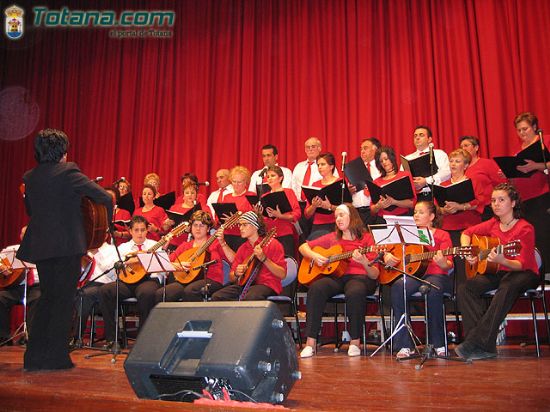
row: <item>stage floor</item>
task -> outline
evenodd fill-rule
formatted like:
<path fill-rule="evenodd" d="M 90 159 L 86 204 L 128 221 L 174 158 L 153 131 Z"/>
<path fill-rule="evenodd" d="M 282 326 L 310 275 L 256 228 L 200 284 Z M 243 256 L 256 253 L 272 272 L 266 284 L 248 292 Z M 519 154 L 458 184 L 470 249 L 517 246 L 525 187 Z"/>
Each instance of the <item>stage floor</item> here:
<path fill-rule="evenodd" d="M 543 357 L 537 359 L 534 346 L 523 347 L 515 344 L 499 347 L 499 357 L 494 360 L 479 361 L 469 364 L 439 360 L 429 360 L 421 371 L 415 369 L 416 362 L 399 363 L 382 351 L 374 357 L 348 358 L 345 350 L 335 354 L 332 346 L 323 346 L 315 357 L 299 361 L 303 379 L 295 384 L 283 406 L 292 410 L 413 410 L 440 409 L 463 410 L 550 410 L 550 392 L 547 387 L 550 380 L 550 350 L 547 344 L 543 346 Z M 42 372 L 26 373 L 22 371 L 23 347 L 2 347 L 0 351 L 0 411 L 57 411 L 61 410 L 74 411 L 119 411 L 208 410 L 228 410 L 228 406 L 223 404 L 218 407 L 197 406 L 189 403 L 145 400 L 137 399 L 127 379 L 123 367 L 124 356 L 119 356 L 116 363 L 111 363 L 111 355 L 89 359 L 83 357 L 92 352 L 86 349 L 76 350 L 72 356 L 77 368 L 63 372 Z M 368 347 L 371 354 L 374 347 Z"/>

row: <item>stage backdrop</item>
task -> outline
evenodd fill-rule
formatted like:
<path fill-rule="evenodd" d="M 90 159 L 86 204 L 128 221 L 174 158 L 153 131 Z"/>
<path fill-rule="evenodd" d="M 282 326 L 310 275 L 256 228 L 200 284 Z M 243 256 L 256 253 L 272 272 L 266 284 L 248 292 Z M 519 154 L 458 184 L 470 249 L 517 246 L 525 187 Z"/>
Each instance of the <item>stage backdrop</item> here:
<path fill-rule="evenodd" d="M 280 164 L 291 168 L 304 157 L 303 141 L 310 136 L 318 136 L 328 151 L 358 156 L 360 138 L 375 136 L 401 153 L 413 152 L 412 135 L 415 124 L 431 125 L 436 146 L 449 151 L 457 147 L 457 137 L 466 133 L 480 136 L 483 156 L 514 153 L 518 145 L 512 120 L 517 112 L 530 110 L 538 114 L 543 128 L 550 116 L 547 97 L 550 60 L 550 2 L 546 0 L 409 0 L 258 1 L 187 0 L 183 1 L 88 1 L 42 1 L 48 9 L 93 10 L 175 10 L 176 16 L 170 39 L 117 39 L 109 37 L 109 29 L 33 27 L 32 5 L 16 2 L 26 9 L 26 33 L 21 41 L 0 40 L 0 182 L 2 190 L 0 205 L 0 246 L 16 241 L 20 226 L 27 222 L 18 188 L 24 171 L 34 166 L 32 143 L 36 131 L 48 127 L 64 129 L 70 138 L 69 160 L 76 161 L 89 177 L 103 176 L 108 183 L 121 176 L 128 177 L 139 194 L 144 174 L 154 171 L 161 175 L 163 192 L 179 188 L 179 176 L 193 170 L 201 180 L 213 181 L 216 169 L 242 163 L 253 170 L 260 167 L 260 146 L 269 142 L 278 146 Z M 0 2 L 2 11 L 14 2 Z"/>

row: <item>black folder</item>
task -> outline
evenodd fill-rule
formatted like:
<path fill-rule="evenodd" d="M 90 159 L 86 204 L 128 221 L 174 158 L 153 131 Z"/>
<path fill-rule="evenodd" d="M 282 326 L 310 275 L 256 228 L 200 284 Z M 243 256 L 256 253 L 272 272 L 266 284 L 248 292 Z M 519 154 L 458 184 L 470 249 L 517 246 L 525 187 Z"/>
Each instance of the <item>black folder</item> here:
<path fill-rule="evenodd" d="M 174 191 L 167 193 L 155 199 L 154 199 L 153 203 L 157 206 L 161 207 L 167 211 L 175 204 L 176 196 L 175 191 Z M 142 201 L 141 197 L 139 201 L 140 207 L 144 207 L 143 199 Z"/>
<path fill-rule="evenodd" d="M 120 197 L 118 202 L 117 204 L 120 209 L 122 209 L 126 210 L 132 215 L 135 209 L 135 205 L 133 197 L 131 192 L 130 192 L 125 195 Z"/>
<path fill-rule="evenodd" d="M 361 157 L 359 157 L 350 161 L 344 165 L 344 173 L 348 180 L 350 184 L 356 187 L 358 191 L 363 190 L 365 186 L 367 181 L 372 182 L 372 178 L 370 173 Z"/>
<path fill-rule="evenodd" d="M 315 187 L 309 186 L 302 186 L 302 189 L 310 204 L 314 197 L 318 196 L 322 199 L 326 197 L 332 205 L 337 205 L 341 204 L 342 196 L 342 179 L 322 188 Z M 344 202 L 352 203 L 352 198 L 346 184 L 344 182 Z M 320 208 L 316 209 L 316 213 L 325 214 L 331 214 L 334 212 Z"/>
<path fill-rule="evenodd" d="M 258 204 L 259 200 L 259 196 L 257 195 L 245 195 L 250 205 L 253 207 Z"/>
<path fill-rule="evenodd" d="M 367 182 L 367 186 L 369 190 L 372 201 L 372 203 L 378 203 L 380 197 L 388 195 L 397 200 L 401 200 L 412 199 L 414 196 L 413 188 L 410 181 L 409 176 L 404 176 L 400 178 L 387 184 L 379 185 L 373 182 Z"/>
<path fill-rule="evenodd" d="M 435 156 L 433 162 L 433 173 L 430 165 L 430 158 L 429 154 L 425 154 L 418 157 L 414 159 L 409 160 L 401 155 L 401 160 L 404 170 L 409 171 L 413 177 L 428 177 L 433 175 L 431 174 L 436 174 L 438 170 L 438 167 L 435 161 Z"/>
<path fill-rule="evenodd" d="M 238 210 L 236 204 L 236 203 L 231 202 L 233 203 L 212 203 L 212 207 L 214 208 L 216 215 L 222 222 L 225 221 L 224 215 L 228 215 L 229 216 L 237 212 Z"/>
<path fill-rule="evenodd" d="M 524 173 L 517 170 L 517 166 L 525 165 L 526 164 L 525 160 L 531 160 L 537 163 L 543 163 L 545 159 L 548 163 L 550 159 L 550 153 L 546 147 L 544 147 L 544 152 L 539 140 L 538 140 L 521 151 L 515 156 L 507 156 L 495 157 L 493 158 L 507 178 L 524 177 L 528 177 L 535 173 L 535 171 Z"/>
<path fill-rule="evenodd" d="M 288 199 L 284 191 L 280 191 L 278 192 L 271 192 L 263 196 L 260 200 L 262 206 L 264 210 L 263 215 L 267 217 L 268 215 L 266 209 L 269 208 L 275 209 L 279 206 L 280 213 L 287 213 L 292 211 L 292 208 Z"/>
<path fill-rule="evenodd" d="M 438 185 L 434 185 L 434 196 L 440 206 L 444 206 L 446 201 L 453 201 L 460 204 L 467 203 L 475 200 L 475 195 L 471 179 L 468 179 L 445 187 Z"/>
<path fill-rule="evenodd" d="M 166 212 L 169 218 L 170 219 L 174 221 L 176 226 L 180 224 L 181 222 L 185 221 L 189 222 L 194 212 L 198 210 L 202 210 L 200 204 L 196 204 L 195 206 L 186 212 L 185 213 L 181 213 L 173 211 L 167 210 Z"/>
<path fill-rule="evenodd" d="M 271 191 L 271 187 L 266 183 L 261 183 L 263 184 L 256 184 L 256 192 L 259 196 L 260 194 L 262 195 Z"/>

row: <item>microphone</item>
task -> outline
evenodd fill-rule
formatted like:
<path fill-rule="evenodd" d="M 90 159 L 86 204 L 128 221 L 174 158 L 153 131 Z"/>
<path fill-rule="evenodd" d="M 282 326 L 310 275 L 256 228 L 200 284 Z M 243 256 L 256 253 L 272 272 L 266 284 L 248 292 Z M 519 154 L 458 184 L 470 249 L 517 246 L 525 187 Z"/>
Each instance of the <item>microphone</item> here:
<path fill-rule="evenodd" d="M 433 143 L 429 143 L 428 147 L 429 149 L 429 157 L 430 155 L 429 161 L 430 165 L 433 165 L 433 159 L 434 155 L 433 151 L 434 146 Z"/>
<path fill-rule="evenodd" d="M 206 262 L 198 266 L 192 268 L 192 270 L 196 270 L 204 268 L 206 268 L 211 265 L 218 263 L 218 261 L 219 260 L 215 259 Z"/>
<path fill-rule="evenodd" d="M 103 176 L 99 176 L 94 179 L 92 180 L 96 183 L 100 183 L 99 182 L 105 179 L 104 178 Z"/>
<path fill-rule="evenodd" d="M 544 151 L 545 147 L 543 137 L 543 130 L 539 128 L 539 129 L 536 130 L 536 133 L 539 137 L 542 150 Z"/>
<path fill-rule="evenodd" d="M 344 151 L 341 153 L 342 157 L 342 162 L 341 171 L 344 172 L 344 168 L 346 161 L 347 156 L 347 152 L 345 151 Z"/>
<path fill-rule="evenodd" d="M 209 181 L 205 181 L 203 182 L 198 182 L 197 185 L 199 186 L 203 186 L 207 187 L 211 185 L 210 184 Z"/>
<path fill-rule="evenodd" d="M 380 262 L 384 262 L 383 261 L 384 252 L 379 252 L 377 256 L 373 261 L 368 264 L 369 267 L 371 267 Z"/>
<path fill-rule="evenodd" d="M 113 185 L 116 185 L 121 182 L 126 182 L 126 178 L 123 176 L 113 182 Z"/>

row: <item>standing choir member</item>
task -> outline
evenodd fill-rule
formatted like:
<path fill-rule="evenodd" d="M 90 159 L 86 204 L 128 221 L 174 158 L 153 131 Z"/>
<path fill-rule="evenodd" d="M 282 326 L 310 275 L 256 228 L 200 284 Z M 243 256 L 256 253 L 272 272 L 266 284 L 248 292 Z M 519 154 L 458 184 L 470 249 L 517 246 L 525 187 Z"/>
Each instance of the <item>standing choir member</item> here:
<path fill-rule="evenodd" d="M 144 206 L 139 208 L 134 211 L 134 216 L 143 216 L 149 224 L 148 229 L 147 238 L 156 241 L 160 240 L 162 233 L 162 227 L 167 218 L 166 212 L 160 207 L 154 204 L 153 202 L 157 195 L 156 187 L 148 184 L 145 184 L 142 191 L 142 198 Z"/>
<path fill-rule="evenodd" d="M 312 249 L 318 246 L 327 249 L 339 244 L 345 252 L 353 251 L 352 258 L 349 262 L 345 274 L 341 277 L 323 275 L 315 280 L 309 287 L 307 295 L 307 310 L 306 321 L 307 339 L 305 347 L 299 355 L 303 358 L 314 356 L 317 339 L 321 326 L 322 316 L 327 300 L 338 293 L 345 293 L 347 311 L 350 321 L 350 329 L 351 339 L 347 354 L 352 357 L 360 355 L 360 336 L 366 310 L 366 296 L 374 293 L 377 287 L 377 279 L 379 275 L 379 269 L 377 264 L 371 266 L 371 261 L 376 257 L 376 253 L 361 254 L 357 248 L 374 245 L 373 237 L 366 232 L 362 219 L 356 209 L 350 204 L 342 204 L 336 208 L 335 213 L 336 228 L 333 232 L 301 245 L 299 250 L 302 255 L 321 267 L 328 263 L 328 258 Z"/>

